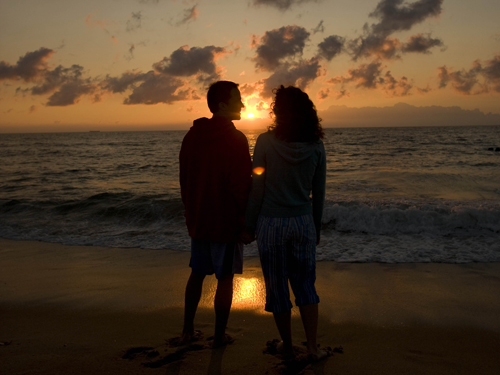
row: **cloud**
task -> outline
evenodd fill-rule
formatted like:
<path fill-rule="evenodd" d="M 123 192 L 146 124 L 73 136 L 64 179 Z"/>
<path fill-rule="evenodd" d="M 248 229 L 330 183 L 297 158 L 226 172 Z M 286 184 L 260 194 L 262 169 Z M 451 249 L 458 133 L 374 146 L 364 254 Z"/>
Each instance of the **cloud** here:
<path fill-rule="evenodd" d="M 366 57 L 375 56 L 386 59 L 399 58 L 397 51 L 400 46 L 399 40 L 388 37 L 395 32 L 409 30 L 415 25 L 422 22 L 430 17 L 437 16 L 441 13 L 443 0 L 418 0 L 411 3 L 408 3 L 403 0 L 381 0 L 377 5 L 374 11 L 370 13 L 370 17 L 377 18 L 379 22 L 371 25 L 365 24 L 364 27 L 363 35 L 353 40 L 348 43 L 350 53 L 354 61 L 361 57 Z"/>
<path fill-rule="evenodd" d="M 326 89 L 321 89 L 317 94 L 318 101 L 319 100 L 323 100 L 329 97 L 331 92 L 329 88 L 324 88 Z"/>
<path fill-rule="evenodd" d="M 129 32 L 134 31 L 139 28 L 141 28 L 142 20 L 142 16 L 141 11 L 137 11 L 139 12 L 132 12 L 132 13 L 126 24 L 126 31 Z"/>
<path fill-rule="evenodd" d="M 429 17 L 433 16 L 437 16 L 441 13 L 443 0 L 419 0 L 412 3 L 408 3 L 403 0 L 383 0 L 378 3 L 376 8 L 369 16 L 380 19 L 379 23 L 371 25 L 372 33 L 374 34 L 387 36 L 396 31 L 410 30 L 414 25 L 422 22 Z"/>
<path fill-rule="evenodd" d="M 139 3 L 148 4 L 158 4 L 159 2 L 159 0 L 138 0 Z"/>
<path fill-rule="evenodd" d="M 263 101 L 260 101 L 255 107 L 256 110 L 259 111 L 263 111 L 268 109 L 268 108 L 267 104 Z"/>
<path fill-rule="evenodd" d="M 123 73 L 120 77 L 113 77 L 107 76 L 101 81 L 100 85 L 103 90 L 108 91 L 114 93 L 122 93 L 131 88 L 135 88 L 135 84 L 143 81 L 147 79 L 147 74 L 135 71 Z"/>
<path fill-rule="evenodd" d="M 134 58 L 134 51 L 136 47 L 135 48 L 135 44 L 130 44 L 130 47 L 128 51 L 129 54 L 124 56 L 126 60 L 130 61 L 130 60 Z"/>
<path fill-rule="evenodd" d="M 38 108 L 34 105 L 32 105 L 31 107 L 30 105 L 29 113 L 32 113 L 36 111 L 37 109 Z"/>
<path fill-rule="evenodd" d="M 20 57 L 15 65 L 12 65 L 4 61 L 0 61 L 0 80 L 16 80 L 20 79 L 26 82 L 31 82 L 41 78 L 48 69 L 47 59 L 56 51 L 43 47 L 33 52 L 27 52 L 24 56 Z"/>
<path fill-rule="evenodd" d="M 37 80 L 38 84 L 28 89 L 22 91 L 26 92 L 30 91 L 32 95 L 43 95 L 53 93 L 48 99 L 47 106 L 65 106 L 77 103 L 81 96 L 95 93 L 97 89 L 97 85 L 89 78 L 82 78 L 83 72 L 83 67 L 75 64 L 69 68 L 65 68 L 61 64 L 52 70 L 45 69 L 43 72 L 39 73 Z"/>
<path fill-rule="evenodd" d="M 403 44 L 401 51 L 406 53 L 411 52 L 428 54 L 430 48 L 435 47 L 444 47 L 442 40 L 438 38 L 431 38 L 429 34 L 425 36 L 422 34 L 418 34 L 410 37 L 407 43 Z"/>
<path fill-rule="evenodd" d="M 325 21 L 321 20 L 317 26 L 312 30 L 313 34 L 315 34 L 319 32 L 323 33 L 324 31 L 324 27 L 323 22 Z"/>
<path fill-rule="evenodd" d="M 384 67 L 380 61 L 374 61 L 369 64 L 362 64 L 357 68 L 349 69 L 346 76 L 337 76 L 327 81 L 327 83 L 334 84 L 341 84 L 343 89 L 346 84 L 354 83 L 356 88 L 379 89 L 386 92 L 386 94 L 392 97 L 397 96 L 404 96 L 409 95 L 413 86 L 405 76 L 398 79 L 393 77 L 390 71 L 383 73 Z"/>
<path fill-rule="evenodd" d="M 378 84 L 380 84 L 384 82 L 383 78 L 381 78 L 382 69 L 382 63 L 379 61 L 375 61 L 369 64 L 362 64 L 357 68 L 352 69 L 348 69 L 347 76 L 338 76 L 331 79 L 327 82 L 334 84 L 340 83 L 343 85 L 347 83 L 355 82 L 357 89 L 359 87 L 372 89 L 376 88 Z"/>
<path fill-rule="evenodd" d="M 467 71 L 464 68 L 460 71 L 453 71 L 449 69 L 445 66 L 438 68 L 438 77 L 440 78 L 440 82 L 439 87 L 442 88 L 446 87 L 449 82 L 451 82 L 453 88 L 458 92 L 462 94 L 468 95 L 472 94 L 473 87 L 479 83 L 478 76 L 480 73 L 481 75 L 482 67 L 477 61 L 473 63 L 473 68 Z M 484 88 L 479 91 L 474 93 L 477 94 L 484 92 Z"/>
<path fill-rule="evenodd" d="M 200 99 L 193 88 L 185 87 L 184 81 L 175 77 L 169 76 L 152 71 L 150 71 L 144 75 L 145 80 L 137 87 L 135 87 L 127 99 L 125 99 L 124 104 L 146 104 L 148 105 L 161 103 L 170 104 L 178 101 L 196 99 Z"/>
<path fill-rule="evenodd" d="M 282 85 L 295 85 L 303 90 L 322 73 L 318 58 L 313 57 L 313 58 L 296 63 L 283 65 L 274 72 L 271 76 L 264 80 L 264 85 L 261 93 L 261 97 L 268 98 L 272 96 L 272 90 Z"/>
<path fill-rule="evenodd" d="M 315 2 L 319 2 L 319 0 L 253 0 L 252 3 L 256 6 L 261 6 L 261 5 L 274 7 L 282 11 L 285 11 L 289 9 L 298 4 Z"/>
<path fill-rule="evenodd" d="M 301 55 L 305 46 L 305 42 L 309 38 L 310 34 L 305 28 L 293 25 L 294 26 L 286 26 L 268 31 L 258 40 L 257 36 L 253 35 L 252 47 L 256 47 L 256 55 L 252 60 L 256 63 L 256 68 L 262 71 L 274 71 L 286 58 Z"/>
<path fill-rule="evenodd" d="M 54 91 L 58 89 L 65 84 L 71 82 L 81 82 L 82 79 L 83 67 L 75 64 L 69 68 L 65 68 L 61 65 L 50 71 L 46 71 L 43 77 L 43 82 L 40 84 L 32 87 L 31 90 L 32 95 L 41 95 L 49 93 Z"/>
<path fill-rule="evenodd" d="M 399 96 L 408 96 L 410 91 L 414 86 L 409 82 L 407 78 L 403 76 L 398 81 L 393 77 L 390 71 L 387 71 L 383 78 L 384 80 L 383 85 L 383 89 L 388 95 L 392 97 Z"/>
<path fill-rule="evenodd" d="M 438 77 L 440 81 L 439 87 L 444 88 L 450 83 L 455 91 L 466 95 L 487 93 L 489 92 L 500 93 L 500 53 L 489 60 L 487 60 L 483 63 L 478 60 L 474 61 L 471 68 L 468 70 L 463 69 L 461 70 L 455 71 L 444 66 L 438 68 Z"/>
<path fill-rule="evenodd" d="M 259 91 L 259 83 L 249 84 L 251 83 L 246 83 L 239 86 L 239 89 L 242 95 L 246 97 L 247 96 L 249 96 Z"/>
<path fill-rule="evenodd" d="M 199 74 L 198 81 L 212 81 L 218 79 L 220 75 L 217 67 L 215 61 L 221 57 L 232 52 L 223 47 L 208 46 L 204 47 L 194 47 L 182 46 L 171 54 L 170 57 L 166 57 L 159 62 L 153 64 L 154 69 L 159 72 L 174 76 L 191 76 Z"/>
<path fill-rule="evenodd" d="M 331 35 L 323 40 L 323 42 L 319 43 L 318 48 L 319 49 L 318 56 L 325 58 L 327 61 L 331 61 L 334 57 L 341 53 L 343 49 L 345 41 L 345 38 L 335 35 Z"/>
<path fill-rule="evenodd" d="M 337 94 L 336 99 L 338 100 L 344 97 L 348 97 L 350 96 L 349 92 L 346 91 L 348 90 L 340 90 Z"/>
<path fill-rule="evenodd" d="M 183 13 L 183 18 L 175 24 L 178 26 L 188 23 L 197 19 L 199 12 L 197 8 L 198 4 L 196 4 L 191 8 L 185 9 Z"/>
<path fill-rule="evenodd" d="M 77 81 L 64 83 L 55 93 L 50 96 L 48 102 L 45 104 L 48 106 L 66 106 L 76 104 L 83 95 L 87 95 L 95 93 L 97 86 L 93 83 L 80 80 Z"/>

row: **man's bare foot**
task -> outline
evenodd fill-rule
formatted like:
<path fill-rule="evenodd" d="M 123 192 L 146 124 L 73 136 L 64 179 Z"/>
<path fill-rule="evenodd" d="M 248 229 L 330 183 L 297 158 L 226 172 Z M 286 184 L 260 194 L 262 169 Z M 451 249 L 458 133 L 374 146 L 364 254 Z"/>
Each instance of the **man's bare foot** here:
<path fill-rule="evenodd" d="M 183 333 L 180 337 L 178 337 L 168 340 L 169 345 L 174 346 L 182 346 L 187 345 L 193 342 L 199 341 L 203 338 L 203 334 L 202 332 L 198 330 L 194 330 L 191 334 L 191 332 L 187 333 Z"/>
<path fill-rule="evenodd" d="M 212 347 L 213 348 L 219 348 L 225 346 L 234 342 L 234 338 L 227 334 L 223 334 L 225 335 L 221 337 L 218 337 L 212 336 L 207 339 L 209 340 L 213 340 Z"/>

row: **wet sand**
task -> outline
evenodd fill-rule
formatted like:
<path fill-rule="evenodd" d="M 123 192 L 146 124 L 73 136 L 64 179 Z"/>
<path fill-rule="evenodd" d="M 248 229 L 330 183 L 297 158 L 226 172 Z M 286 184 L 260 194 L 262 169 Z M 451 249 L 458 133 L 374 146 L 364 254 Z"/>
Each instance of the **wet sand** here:
<path fill-rule="evenodd" d="M 0 239 L 0 374 L 281 374 L 284 369 L 278 357 L 263 353 L 267 341 L 279 337 L 271 315 L 263 311 L 264 288 L 258 258 L 245 258 L 244 274 L 235 278 L 235 296 L 227 332 L 235 338 L 234 343 L 222 349 L 212 350 L 204 338 L 191 347 L 171 347 L 165 341 L 179 335 L 182 323 L 184 286 L 189 274 L 189 253 L 164 250 L 122 249 L 76 246 Z M 318 262 L 317 285 L 320 298 L 319 342 L 321 346 L 342 347 L 344 351 L 302 369 L 304 374 L 499 374 L 500 363 L 500 263 L 462 264 L 358 264 Z M 213 332 L 214 316 L 211 304 L 215 286 L 214 277 L 208 277 L 195 324 L 208 338 Z M 293 308 L 293 324 L 294 343 L 298 348 L 305 339 L 297 311 Z M 130 359 L 122 358 L 130 348 L 149 347 L 129 354 Z"/>

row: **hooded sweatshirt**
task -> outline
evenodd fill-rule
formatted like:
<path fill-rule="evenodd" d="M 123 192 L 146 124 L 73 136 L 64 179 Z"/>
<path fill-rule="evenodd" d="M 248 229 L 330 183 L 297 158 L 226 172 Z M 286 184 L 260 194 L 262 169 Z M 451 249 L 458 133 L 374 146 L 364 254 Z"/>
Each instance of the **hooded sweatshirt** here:
<path fill-rule="evenodd" d="M 288 142 L 277 139 L 272 131 L 260 135 L 257 140 L 253 158 L 253 174 L 252 187 L 246 213 L 246 232 L 254 234 L 259 214 L 268 217 L 293 217 L 312 213 L 317 234 L 320 232 L 325 192 L 326 170 L 326 158 L 323 142 L 320 140 L 316 142 Z"/>
<path fill-rule="evenodd" d="M 232 122 L 220 117 L 210 119 L 204 118 L 197 119 L 184 138 L 179 156 L 181 195 L 185 208 L 185 216 L 189 235 L 193 238 L 217 242 L 236 242 L 244 225 L 244 214 L 251 182 L 251 162 L 248 144 L 246 136 L 235 128 Z"/>

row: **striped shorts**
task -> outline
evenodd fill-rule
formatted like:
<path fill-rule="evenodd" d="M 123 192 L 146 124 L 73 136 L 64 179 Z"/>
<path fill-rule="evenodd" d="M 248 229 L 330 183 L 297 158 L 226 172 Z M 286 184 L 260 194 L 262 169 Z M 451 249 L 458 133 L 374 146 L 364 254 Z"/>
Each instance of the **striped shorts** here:
<path fill-rule="evenodd" d="M 315 255 L 316 251 L 316 232 L 312 216 L 311 214 L 293 217 L 279 218 L 259 216 L 256 233 L 260 257 L 266 288 L 266 301 L 265 310 L 270 312 L 277 313 L 289 311 L 292 307 L 288 284 L 288 280 L 295 296 L 295 305 L 300 306 L 318 303 L 319 299 L 315 289 L 316 267 Z"/>

